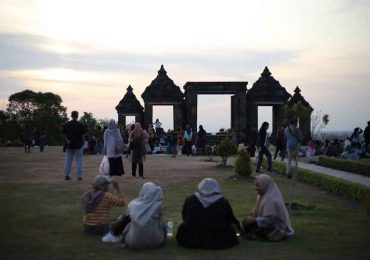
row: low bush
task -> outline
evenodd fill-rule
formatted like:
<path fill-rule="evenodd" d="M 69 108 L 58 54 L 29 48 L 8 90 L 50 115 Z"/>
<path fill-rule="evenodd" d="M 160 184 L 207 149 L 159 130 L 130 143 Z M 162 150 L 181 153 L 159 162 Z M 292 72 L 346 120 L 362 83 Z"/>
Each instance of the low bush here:
<path fill-rule="evenodd" d="M 325 175 L 321 173 L 316 172 L 309 170 L 298 168 L 297 173 L 297 178 L 298 180 L 318 186 L 324 189 L 337 194 L 360 201 L 365 201 L 365 195 L 369 192 L 369 188 L 363 185 L 344 180 L 334 177 Z M 273 165 L 277 172 L 281 174 L 286 174 L 286 164 L 282 162 L 273 161 Z"/>
<path fill-rule="evenodd" d="M 229 157 L 236 154 L 237 152 L 237 148 L 235 144 L 230 141 L 226 139 L 225 139 L 220 142 L 220 143 L 216 145 L 215 152 L 215 154 L 221 157 L 222 161 L 222 166 L 226 166 L 227 161 L 228 157 Z"/>
<path fill-rule="evenodd" d="M 318 162 L 319 165 L 322 166 L 354 173 L 366 176 L 370 176 L 370 168 L 369 164 L 361 162 L 361 161 L 348 160 L 324 156 L 320 156 Z"/>
<path fill-rule="evenodd" d="M 251 176 L 252 172 L 252 168 L 250 162 L 250 156 L 248 152 L 243 149 L 238 152 L 234 165 L 234 172 L 240 176 L 247 177 Z"/>

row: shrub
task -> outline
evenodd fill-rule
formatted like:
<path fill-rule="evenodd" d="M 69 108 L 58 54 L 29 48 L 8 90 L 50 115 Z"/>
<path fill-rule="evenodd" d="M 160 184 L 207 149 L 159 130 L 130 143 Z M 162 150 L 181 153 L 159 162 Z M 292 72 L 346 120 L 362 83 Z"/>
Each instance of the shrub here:
<path fill-rule="evenodd" d="M 369 188 L 363 185 L 344 180 L 334 177 L 325 175 L 321 173 L 299 168 L 297 171 L 297 179 L 301 181 L 315 185 L 334 193 L 360 201 L 365 201 L 365 195 L 369 192 Z M 273 164 L 274 168 L 276 169 L 278 173 L 285 175 L 286 169 L 286 164 L 282 162 L 274 161 Z"/>
<path fill-rule="evenodd" d="M 228 157 L 229 157 L 236 154 L 237 152 L 237 148 L 235 144 L 226 139 L 225 139 L 220 142 L 220 143 L 216 145 L 215 151 L 216 155 L 218 155 L 221 157 L 223 166 L 226 166 L 227 161 Z"/>
<path fill-rule="evenodd" d="M 250 156 L 248 152 L 243 149 L 239 151 L 236 159 L 234 165 L 234 171 L 240 176 L 247 177 L 251 176 L 252 172 L 252 168 L 250 162 Z"/>
<path fill-rule="evenodd" d="M 365 212 L 369 214 L 370 214 L 370 191 L 368 191 L 365 197 Z"/>
<path fill-rule="evenodd" d="M 355 173 L 366 176 L 370 176 L 370 168 L 369 164 L 358 161 L 348 160 L 324 156 L 320 156 L 319 159 L 318 164 L 321 166 L 327 167 L 340 170 L 347 171 L 353 173 Z"/>

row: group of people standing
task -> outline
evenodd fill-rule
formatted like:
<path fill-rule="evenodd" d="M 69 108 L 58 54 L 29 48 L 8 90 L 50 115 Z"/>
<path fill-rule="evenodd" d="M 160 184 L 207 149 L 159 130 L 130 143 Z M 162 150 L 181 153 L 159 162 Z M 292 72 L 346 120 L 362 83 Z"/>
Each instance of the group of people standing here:
<path fill-rule="evenodd" d="M 62 132 L 64 139 L 66 151 L 66 157 L 64 171 L 64 180 L 71 180 L 70 173 L 73 160 L 74 158 L 76 165 L 76 170 L 77 180 L 82 181 L 83 142 L 86 132 L 84 127 L 81 123 L 77 121 L 78 117 L 78 112 L 73 110 L 71 114 L 72 120 L 63 125 L 63 129 Z M 110 119 L 107 127 L 103 135 L 103 146 L 102 153 L 107 156 L 109 164 L 109 176 L 122 176 L 124 173 L 123 158 L 124 145 L 121 133 L 116 124 L 115 119 Z M 135 123 L 132 130 L 129 134 L 129 142 L 127 150 L 130 158 L 132 169 L 132 176 L 136 176 L 137 169 L 138 167 L 139 177 L 144 178 L 144 168 L 143 164 L 145 159 L 145 143 L 147 142 L 148 136 L 146 132 L 141 129 L 140 123 Z"/>
<path fill-rule="evenodd" d="M 195 193 L 186 198 L 182 210 L 182 221 L 178 226 L 176 236 L 177 243 L 181 246 L 189 248 L 220 249 L 233 247 L 239 243 L 238 234 L 247 239 L 274 241 L 281 241 L 294 234 L 289 215 L 280 191 L 274 181 L 269 175 L 262 174 L 254 177 L 257 194 L 257 202 L 251 212 L 240 223 L 235 217 L 231 206 L 227 199 L 220 193 L 220 187 L 216 180 L 212 178 L 203 179 L 198 185 Z M 102 242 L 121 242 L 123 247 L 138 249 L 147 249 L 160 247 L 166 244 L 167 233 L 172 236 L 172 231 L 167 230 L 163 217 L 162 199 L 163 195 L 161 187 L 151 182 L 144 183 L 137 198 L 131 201 L 127 207 L 127 214 L 120 215 L 117 219 L 110 221 L 109 211 L 111 207 L 123 207 L 126 203 L 117 181 L 111 179 L 103 175 L 98 175 L 95 180 L 92 189 L 83 195 L 83 206 L 84 210 L 83 223 L 83 229 L 86 233 L 103 235 Z M 112 183 L 117 193 L 116 196 L 109 192 L 109 183 Z M 173 228 L 169 224 L 168 228 Z"/>
<path fill-rule="evenodd" d="M 276 149 L 274 159 L 276 159 L 278 153 L 280 152 L 281 160 L 284 160 L 286 151 L 287 151 L 288 155 L 288 159 L 287 170 L 286 174 L 288 178 L 291 178 L 294 172 L 293 171 L 297 166 L 297 159 L 300 148 L 301 137 L 301 133 L 297 125 L 297 120 L 293 119 L 287 127 L 283 126 L 278 130 L 277 136 Z M 262 165 L 263 155 L 267 156 L 268 167 L 267 171 L 275 171 L 272 167 L 272 156 L 268 148 L 269 144 L 267 131 L 269 127 L 269 122 L 263 122 L 257 136 L 256 146 L 258 150 L 258 158 L 256 168 L 256 172 L 259 173 Z M 295 168 L 291 166 L 293 161 L 295 164 Z"/>
<path fill-rule="evenodd" d="M 21 138 L 24 145 L 24 152 L 27 153 L 31 153 L 31 147 L 35 145 L 36 144 L 38 144 L 40 151 L 40 152 L 44 152 L 44 148 L 46 144 L 46 131 L 45 127 L 41 127 L 41 128 L 34 131 L 31 127 L 27 126 L 22 133 L 22 137 Z"/>

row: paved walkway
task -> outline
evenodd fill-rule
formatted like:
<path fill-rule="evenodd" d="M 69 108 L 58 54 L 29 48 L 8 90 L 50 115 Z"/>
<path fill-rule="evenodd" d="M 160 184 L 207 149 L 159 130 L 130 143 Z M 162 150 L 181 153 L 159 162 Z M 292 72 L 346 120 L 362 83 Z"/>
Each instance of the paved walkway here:
<path fill-rule="evenodd" d="M 330 176 L 349 181 L 355 183 L 361 184 L 365 186 L 370 188 L 370 177 L 368 177 L 361 175 L 343 171 L 338 170 L 312 164 L 302 162 L 298 162 L 298 168 L 300 168 L 310 170 L 324 174 Z M 263 159 L 266 160 L 266 158 Z"/>

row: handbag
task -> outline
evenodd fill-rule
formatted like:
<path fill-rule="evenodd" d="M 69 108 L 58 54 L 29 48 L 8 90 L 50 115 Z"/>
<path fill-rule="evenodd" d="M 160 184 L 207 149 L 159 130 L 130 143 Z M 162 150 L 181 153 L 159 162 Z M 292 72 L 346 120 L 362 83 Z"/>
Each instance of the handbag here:
<path fill-rule="evenodd" d="M 117 140 L 115 144 L 115 151 L 114 149 L 115 154 L 119 154 L 123 152 L 124 150 L 124 144 L 121 140 Z"/>

